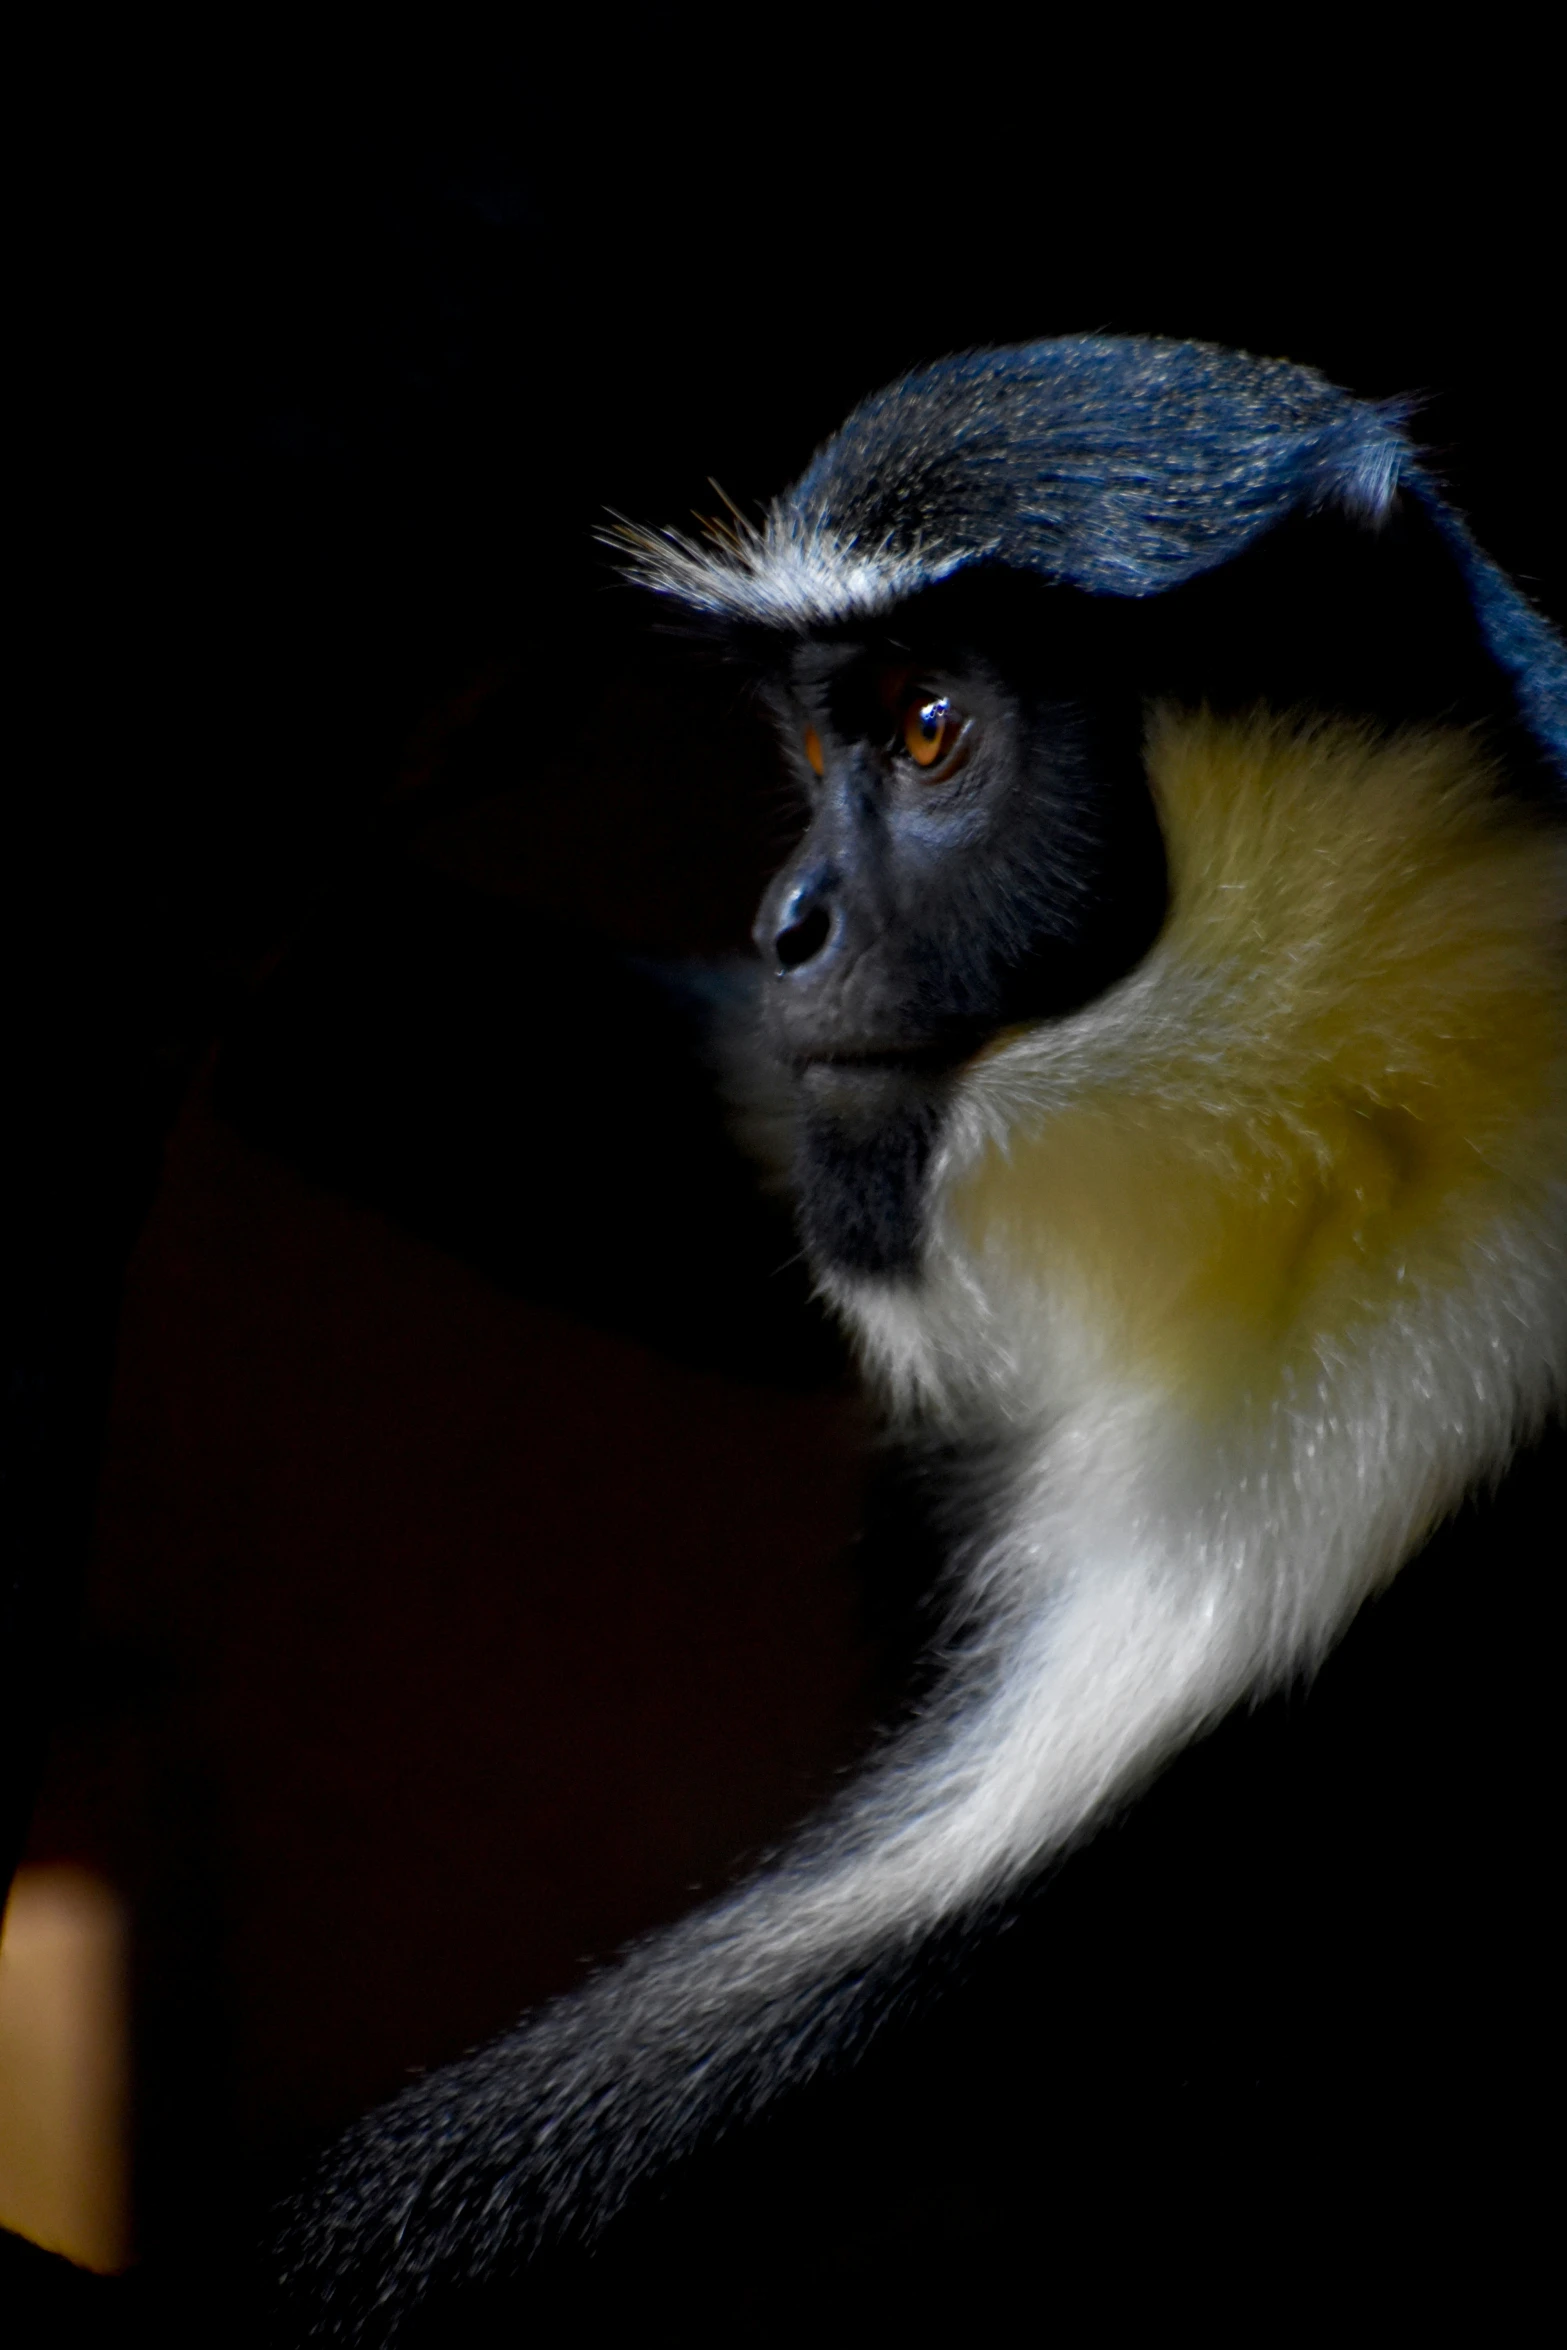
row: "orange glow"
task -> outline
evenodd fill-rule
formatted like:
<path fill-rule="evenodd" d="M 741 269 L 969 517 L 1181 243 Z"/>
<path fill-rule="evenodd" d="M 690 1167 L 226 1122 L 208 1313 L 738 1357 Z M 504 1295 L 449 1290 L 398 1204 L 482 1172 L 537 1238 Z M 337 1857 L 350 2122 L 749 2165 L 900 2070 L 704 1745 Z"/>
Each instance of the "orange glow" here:
<path fill-rule="evenodd" d="M 0 2223 L 87 2268 L 114 2273 L 129 2261 L 127 1937 L 121 1905 L 105 1883 L 77 1867 L 34 1866 L 19 1871 L 7 1906 L 0 1946 Z"/>

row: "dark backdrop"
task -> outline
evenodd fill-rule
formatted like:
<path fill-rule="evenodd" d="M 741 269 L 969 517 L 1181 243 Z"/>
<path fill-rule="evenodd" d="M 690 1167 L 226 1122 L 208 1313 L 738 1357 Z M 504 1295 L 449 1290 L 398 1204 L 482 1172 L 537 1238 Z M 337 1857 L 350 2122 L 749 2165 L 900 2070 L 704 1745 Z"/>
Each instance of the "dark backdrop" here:
<path fill-rule="evenodd" d="M 823 135 L 793 121 L 608 119 L 548 130 L 533 107 L 461 129 L 227 111 L 143 139 L 97 195 L 61 455 L 46 483 L 84 556 L 12 928 L 24 943 L 17 1451 L 12 1728 L 21 1779 L 41 1711 L 59 1716 L 31 1850 L 92 1859 L 126 1888 L 139 1936 L 139 2233 L 149 2253 L 180 2251 L 319 2131 L 507 2018 L 779 1834 L 861 1744 L 878 1692 L 878 1642 L 855 1581 L 864 1435 L 832 1338 L 812 1316 L 786 1235 L 737 1197 L 655 998 L 603 975 L 601 944 L 655 957 L 735 952 L 786 822 L 768 755 L 728 686 L 661 642 L 595 539 L 609 512 L 678 523 L 723 491 L 750 508 L 788 480 L 858 395 L 941 350 L 1094 326 L 1212 338 L 1313 363 L 1362 393 L 1421 395 L 1417 431 L 1486 544 L 1551 607 L 1561 588 L 1559 518 L 1547 499 L 1560 376 L 1525 137 L 1500 176 L 1459 170 L 1445 117 L 1411 127 L 1383 173 L 1346 108 L 1299 133 L 1242 126 L 1222 149 L 1102 122 L 943 155 L 948 96 L 922 90 Z M 37 1660 L 59 1628 L 90 1549 L 88 1600 L 58 1688 Z"/>

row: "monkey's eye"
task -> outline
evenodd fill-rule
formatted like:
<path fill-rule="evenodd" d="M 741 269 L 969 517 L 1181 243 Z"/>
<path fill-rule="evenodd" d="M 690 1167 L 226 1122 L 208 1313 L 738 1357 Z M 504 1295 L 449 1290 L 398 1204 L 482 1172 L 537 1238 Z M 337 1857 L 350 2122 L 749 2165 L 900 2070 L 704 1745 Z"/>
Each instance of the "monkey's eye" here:
<path fill-rule="evenodd" d="M 814 726 L 806 726 L 803 736 L 803 746 L 806 758 L 814 774 L 819 778 L 823 777 L 825 764 L 822 743 L 818 732 Z"/>
<path fill-rule="evenodd" d="M 918 697 L 906 708 L 902 728 L 903 746 L 916 765 L 927 772 L 947 768 L 966 730 L 966 720 L 954 709 L 947 696 Z"/>

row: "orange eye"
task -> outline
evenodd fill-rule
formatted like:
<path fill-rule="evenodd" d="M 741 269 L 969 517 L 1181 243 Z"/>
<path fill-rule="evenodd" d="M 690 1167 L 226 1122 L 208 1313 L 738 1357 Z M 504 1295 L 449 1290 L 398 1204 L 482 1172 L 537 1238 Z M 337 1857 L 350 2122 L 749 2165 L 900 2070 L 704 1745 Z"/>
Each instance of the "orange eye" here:
<path fill-rule="evenodd" d="M 910 705 L 903 722 L 903 740 L 908 753 L 918 766 L 928 769 L 938 764 L 951 750 L 961 731 L 961 721 L 954 715 L 947 697 L 936 697 Z"/>
<path fill-rule="evenodd" d="M 814 774 L 820 779 L 824 774 L 824 755 L 820 737 L 815 727 L 807 726 L 804 731 L 803 744 L 806 758 Z"/>

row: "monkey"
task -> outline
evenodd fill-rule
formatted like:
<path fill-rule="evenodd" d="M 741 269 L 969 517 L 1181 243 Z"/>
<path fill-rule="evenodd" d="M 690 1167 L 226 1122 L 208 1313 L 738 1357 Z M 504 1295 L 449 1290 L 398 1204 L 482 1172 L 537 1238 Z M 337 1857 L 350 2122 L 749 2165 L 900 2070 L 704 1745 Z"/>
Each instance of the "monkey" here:
<path fill-rule="evenodd" d="M 510 2275 L 550 2243 L 592 2240 L 645 2182 L 862 2049 L 944 1942 L 992 1930 L 1039 1874 L 1127 1809 L 1177 1753 L 1247 1702 L 1311 1675 L 1365 1603 L 1560 1417 L 1567 1374 L 1567 650 L 1476 541 L 1420 459 L 1403 407 L 1359 400 L 1304 367 L 1209 346 L 1089 334 L 942 360 L 865 401 L 757 525 L 732 514 L 698 534 L 620 530 L 633 577 L 752 679 L 804 812 L 801 838 L 762 898 L 755 965 L 721 1055 L 737 1114 L 791 1185 L 810 1269 L 903 1440 L 949 1463 L 940 1623 L 920 1697 L 855 1780 L 767 1866 L 477 2053 L 428 2075 L 350 2129 L 293 2198 L 270 2252 L 289 2326 L 311 2341 L 392 2343 L 445 2291 Z"/>

